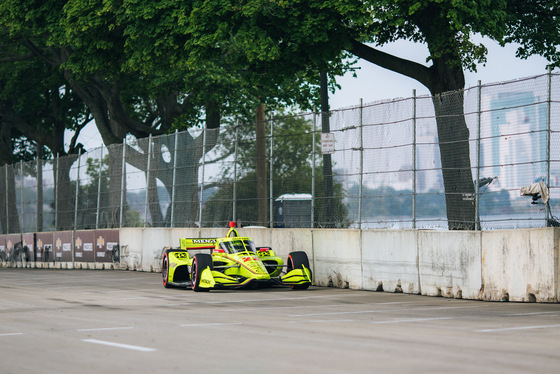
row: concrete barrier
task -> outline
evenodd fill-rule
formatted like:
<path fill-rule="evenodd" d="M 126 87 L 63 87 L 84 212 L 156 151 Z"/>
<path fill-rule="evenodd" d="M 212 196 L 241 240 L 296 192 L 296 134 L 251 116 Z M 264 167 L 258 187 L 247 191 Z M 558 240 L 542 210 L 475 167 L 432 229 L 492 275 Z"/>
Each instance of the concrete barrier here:
<path fill-rule="evenodd" d="M 484 285 L 481 298 L 485 300 L 491 300 L 541 302 L 555 302 L 559 301 L 558 286 L 558 275 L 559 261 L 558 257 L 559 229 L 544 228 L 540 229 L 532 229 L 482 232 L 482 266 Z"/>
<path fill-rule="evenodd" d="M 363 277 L 363 288 L 367 290 L 373 290 L 393 292 L 420 293 L 418 267 L 417 230 L 363 230 L 362 235 L 362 255 Z"/>
<path fill-rule="evenodd" d="M 460 298 L 477 299 L 482 286 L 481 271 L 481 261 L 480 232 L 472 231 L 456 231 L 452 232 L 440 231 L 418 231 L 419 260 L 419 274 L 421 291 L 422 295 L 453 297 Z"/>
<path fill-rule="evenodd" d="M 313 230 L 313 247 L 305 251 L 312 254 L 314 267 L 314 283 L 318 285 L 342 288 L 363 289 L 362 274 L 361 239 L 361 234 L 360 230 L 353 230 L 342 229 L 338 230 Z"/>
<path fill-rule="evenodd" d="M 305 251 L 309 257 L 316 285 L 390 292 L 401 292 L 426 295 L 495 301 L 546 302 L 558 302 L 560 295 L 559 258 L 560 228 L 551 228 L 493 231 L 390 230 L 316 229 L 287 229 L 241 228 L 239 234 L 253 238 L 257 246 L 271 246 L 279 256 L 286 258 L 291 251 Z M 200 229 L 168 228 L 126 228 L 119 230 L 120 258 L 117 263 L 57 262 L 47 248 L 52 234 L 37 233 L 36 262 L 16 263 L 6 261 L 6 250 L 0 246 L 0 251 L 4 256 L 2 267 L 10 267 L 123 269 L 160 272 L 163 247 L 178 247 L 180 237 L 203 238 L 225 236 L 227 228 Z M 0 244 L 6 242 L 8 236 L 0 236 Z"/>

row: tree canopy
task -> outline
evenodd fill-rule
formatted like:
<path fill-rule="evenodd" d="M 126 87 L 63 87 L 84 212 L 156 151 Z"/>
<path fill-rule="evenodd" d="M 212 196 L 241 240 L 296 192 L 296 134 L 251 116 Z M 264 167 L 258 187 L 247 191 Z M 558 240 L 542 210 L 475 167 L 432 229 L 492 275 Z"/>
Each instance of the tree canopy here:
<path fill-rule="evenodd" d="M 309 107 L 318 102 L 319 72 L 328 72 L 331 78 L 345 72 L 347 57 L 353 56 L 414 79 L 427 87 L 432 94 L 437 121 L 449 224 L 452 229 L 473 228 L 474 208 L 466 197 L 474 193 L 468 145 L 468 132 L 463 113 L 464 70 L 474 70 L 486 61 L 487 49 L 483 44 L 474 42 L 473 35 L 481 34 L 501 44 L 518 43 L 517 57 L 524 58 L 536 54 L 544 56 L 552 66 L 560 66 L 560 5 L 554 0 L 452 0 L 246 0 L 242 1 L 220 0 L 112 0 L 6 0 L 0 3 L 0 33 L 3 37 L 0 59 L 3 71 L 19 70 L 18 64 L 31 58 L 44 64 L 24 68 L 39 69 L 53 77 L 37 81 L 35 88 L 63 87 L 76 110 L 93 117 L 106 145 L 120 143 L 128 133 L 140 138 L 197 125 L 205 119 L 207 128 L 217 128 L 224 116 L 246 114 L 259 103 L 266 103 L 268 108 L 286 105 Z M 381 52 L 380 47 L 397 40 L 407 40 L 424 44 L 429 48 L 423 64 Z M 5 102 L 10 111 L 18 113 L 22 104 Z M 42 120 L 37 119 L 24 136 L 30 137 Z M 80 126 L 77 121 L 61 121 L 66 126 Z"/>

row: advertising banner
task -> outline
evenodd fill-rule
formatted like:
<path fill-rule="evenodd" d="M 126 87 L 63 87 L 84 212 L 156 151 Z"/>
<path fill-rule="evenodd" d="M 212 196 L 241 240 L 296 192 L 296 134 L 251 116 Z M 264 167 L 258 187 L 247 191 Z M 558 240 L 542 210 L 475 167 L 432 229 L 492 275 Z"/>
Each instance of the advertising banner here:
<path fill-rule="evenodd" d="M 22 238 L 23 244 L 22 242 L 24 252 L 26 257 L 26 261 L 36 261 L 35 253 L 34 248 L 34 233 L 24 233 L 26 234 L 22 234 Z"/>
<path fill-rule="evenodd" d="M 5 235 L 0 235 L 0 262 L 4 262 L 7 260 L 6 243 L 6 239 Z"/>
<path fill-rule="evenodd" d="M 21 234 L 7 234 L 6 237 L 6 247 L 5 247 L 7 255 L 8 261 L 21 261 L 22 255 L 23 253 L 21 243 Z"/>
<path fill-rule="evenodd" d="M 96 239 L 95 246 L 95 262 L 119 262 L 120 251 L 119 250 L 119 229 L 105 229 L 103 230 L 95 230 L 95 235 Z"/>
<path fill-rule="evenodd" d="M 54 235 L 51 231 L 50 233 L 36 233 L 36 256 L 37 262 L 54 262 L 54 256 L 53 247 L 54 239 Z"/>
<path fill-rule="evenodd" d="M 73 258 L 72 254 L 73 232 L 71 231 L 62 231 L 54 233 L 55 241 L 54 240 L 55 262 L 72 262 Z"/>
<path fill-rule="evenodd" d="M 94 230 L 83 230 L 79 231 L 75 231 L 74 240 L 74 260 L 77 262 L 89 262 L 93 263 L 95 259 L 94 255 L 95 253 L 94 249 L 96 244 L 96 234 Z"/>

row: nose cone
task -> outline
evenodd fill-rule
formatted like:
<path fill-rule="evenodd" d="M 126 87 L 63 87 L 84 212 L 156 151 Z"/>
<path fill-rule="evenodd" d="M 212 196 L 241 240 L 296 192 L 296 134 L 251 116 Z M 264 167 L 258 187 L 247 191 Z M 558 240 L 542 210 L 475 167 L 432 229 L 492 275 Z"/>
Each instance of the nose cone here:
<path fill-rule="evenodd" d="M 270 276 L 264 265 L 260 259 L 255 255 L 245 256 L 241 259 L 244 265 L 246 266 L 253 272 L 256 279 L 270 279 Z"/>

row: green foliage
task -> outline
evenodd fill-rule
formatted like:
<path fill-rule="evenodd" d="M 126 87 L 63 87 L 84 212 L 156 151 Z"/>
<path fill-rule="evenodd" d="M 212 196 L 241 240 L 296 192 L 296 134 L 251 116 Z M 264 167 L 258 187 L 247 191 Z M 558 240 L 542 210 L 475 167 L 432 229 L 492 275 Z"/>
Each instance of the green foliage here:
<path fill-rule="evenodd" d="M 315 168 L 315 208 L 314 215 L 317 228 L 328 221 L 326 215 L 326 200 L 324 190 L 322 166 L 320 152 L 319 135 L 313 140 L 313 128 L 311 123 L 302 117 L 285 115 L 272 121 L 274 128 L 272 140 L 273 147 L 272 174 L 274 199 L 283 194 L 312 193 L 313 167 L 313 147 L 316 155 Z M 244 225 L 257 224 L 256 160 L 255 133 L 254 123 L 238 127 L 237 135 L 238 142 L 237 151 L 237 169 L 239 174 L 235 185 L 236 193 L 236 216 Z M 203 212 L 204 225 L 222 226 L 233 218 L 233 193 L 234 183 L 232 179 L 233 166 L 225 170 L 219 187 L 206 203 Z M 339 227 L 348 227 L 347 209 L 342 202 L 344 195 L 342 184 L 334 182 L 334 199 L 335 221 Z M 235 129 L 223 132 L 218 150 L 224 157 L 233 158 L 236 137 Z M 269 143 L 266 149 L 271 149 Z"/>

